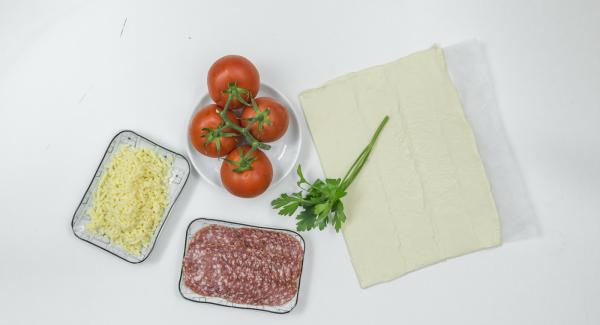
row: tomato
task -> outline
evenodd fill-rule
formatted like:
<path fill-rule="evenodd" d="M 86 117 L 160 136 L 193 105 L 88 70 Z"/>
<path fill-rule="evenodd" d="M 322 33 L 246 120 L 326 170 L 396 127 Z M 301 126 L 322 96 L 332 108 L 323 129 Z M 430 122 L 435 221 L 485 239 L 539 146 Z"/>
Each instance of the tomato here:
<path fill-rule="evenodd" d="M 255 97 L 259 91 L 260 85 L 260 79 L 258 71 L 254 65 L 247 59 L 238 55 L 228 55 L 219 59 L 209 68 L 207 81 L 210 96 L 218 106 L 224 107 L 229 96 L 230 95 L 223 92 L 228 89 L 229 84 L 236 83 L 238 87 L 246 89 Z M 229 108 L 234 109 L 244 106 L 239 102 L 237 98 L 232 98 Z M 244 100 L 249 101 L 248 94 L 241 94 Z"/>
<path fill-rule="evenodd" d="M 249 198 L 257 196 L 266 191 L 272 181 L 273 173 L 271 162 L 263 152 L 257 149 L 248 156 L 255 158 L 255 160 L 249 163 L 249 168 L 241 172 L 233 170 L 239 167 L 236 163 L 240 164 L 241 156 L 250 150 L 250 145 L 243 145 L 229 154 L 223 162 L 220 173 L 222 182 L 226 189 L 231 193 L 240 197 Z"/>
<path fill-rule="evenodd" d="M 220 138 L 207 143 L 209 131 L 203 129 L 207 128 L 215 130 L 221 124 L 222 119 L 218 112 L 222 109 L 215 104 L 210 104 L 197 112 L 193 118 L 189 127 L 189 135 L 192 143 L 196 150 L 205 155 L 211 157 L 221 157 L 226 155 L 235 149 L 240 139 L 239 135 L 233 128 L 226 128 L 215 135 Z M 238 126 L 240 124 L 234 113 L 228 110 L 227 117 Z M 220 141 L 220 150 L 218 150 L 217 141 Z M 235 136 L 230 135 L 235 134 Z"/>
<path fill-rule="evenodd" d="M 241 115 L 241 120 L 242 126 L 246 127 L 248 124 L 253 123 L 250 129 L 250 133 L 258 140 L 262 142 L 272 142 L 282 137 L 285 133 L 288 127 L 289 121 L 288 110 L 274 99 L 269 97 L 260 97 L 255 100 L 258 107 L 259 112 L 264 112 L 267 108 L 270 112 L 266 114 L 257 114 L 252 106 L 245 107 Z M 260 130 L 259 126 L 262 122 L 262 130 Z"/>

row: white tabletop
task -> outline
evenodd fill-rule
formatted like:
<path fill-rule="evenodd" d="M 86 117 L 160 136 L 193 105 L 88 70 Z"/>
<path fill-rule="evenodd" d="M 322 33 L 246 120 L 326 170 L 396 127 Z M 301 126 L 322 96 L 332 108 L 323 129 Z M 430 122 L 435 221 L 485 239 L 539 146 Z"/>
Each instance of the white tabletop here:
<path fill-rule="evenodd" d="M 600 324 L 600 199 L 600 3 L 593 1 L 488 1 L 371 1 L 360 4 L 356 1 L 175 1 L 130 3 L 102 1 L 93 3 L 2 0 L 0 4 L 0 217 L 0 322 L 8 324 L 60 323 L 64 324 L 165 323 L 307 324 L 311 321 L 343 323 L 452 324 Z M 70 229 L 71 217 L 111 137 L 121 129 L 131 129 L 177 151 L 184 152 L 187 118 L 205 90 L 206 71 L 215 58 L 232 52 L 249 57 L 257 66 L 264 81 L 276 87 L 298 106 L 297 93 L 341 74 L 388 61 L 435 44 L 448 45 L 474 37 L 485 45 L 495 82 L 502 117 L 543 227 L 543 236 L 454 259 L 410 274 L 392 282 L 364 290 L 359 288 L 341 235 L 329 231 L 305 233 L 307 251 L 298 307 L 286 316 L 193 303 L 182 299 L 177 288 L 186 225 L 196 217 L 209 217 L 262 225 L 293 228 L 293 220 L 278 216 L 267 203 L 281 192 L 294 189 L 293 177 L 256 200 L 238 199 L 208 185 L 193 173 L 150 258 L 140 265 L 132 265 L 75 238 Z M 321 176 L 318 160 L 307 134 L 301 162 L 309 177 Z"/>

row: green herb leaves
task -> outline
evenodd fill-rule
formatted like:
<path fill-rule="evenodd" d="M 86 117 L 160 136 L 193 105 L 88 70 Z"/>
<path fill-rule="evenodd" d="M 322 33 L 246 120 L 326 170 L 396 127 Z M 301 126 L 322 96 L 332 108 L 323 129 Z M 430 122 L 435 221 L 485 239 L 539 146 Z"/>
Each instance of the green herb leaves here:
<path fill-rule="evenodd" d="M 276 199 L 271 202 L 272 207 L 277 210 L 280 215 L 287 216 L 291 216 L 300 208 L 300 213 L 296 216 L 297 224 L 297 230 L 302 231 L 306 231 L 317 228 L 321 231 L 330 223 L 338 233 L 346 219 L 343 202 L 341 200 L 347 193 L 347 189 L 356 177 L 366 162 L 378 137 L 389 118 L 387 115 L 381 122 L 366 148 L 362 152 L 352 165 L 343 179 L 338 178 L 334 179 L 328 178 L 324 180 L 318 179 L 313 183 L 308 182 L 304 176 L 300 164 L 297 169 L 298 180 L 297 184 L 301 191 L 290 194 L 283 193 Z"/>
<path fill-rule="evenodd" d="M 324 229 L 328 223 L 334 224 L 337 232 L 345 220 L 345 216 L 343 212 L 343 204 L 340 199 L 346 195 L 346 191 L 342 188 L 341 179 L 334 179 L 318 180 L 311 184 L 304 178 L 300 164 L 297 169 L 299 180 L 297 184 L 303 191 L 290 194 L 283 194 L 271 203 L 274 209 L 279 209 L 279 215 L 289 216 L 293 215 L 300 206 L 303 210 L 297 215 L 297 229 L 301 231 L 310 230 L 314 228 Z"/>

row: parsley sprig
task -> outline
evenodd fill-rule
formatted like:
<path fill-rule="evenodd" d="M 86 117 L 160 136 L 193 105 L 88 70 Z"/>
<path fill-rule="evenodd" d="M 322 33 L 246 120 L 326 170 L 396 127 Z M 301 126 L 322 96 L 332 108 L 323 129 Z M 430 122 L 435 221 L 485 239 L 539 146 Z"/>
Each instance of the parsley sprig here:
<path fill-rule="evenodd" d="M 346 219 L 343 203 L 341 199 L 347 194 L 347 190 L 365 164 L 383 128 L 389 119 L 386 115 L 372 137 L 369 143 L 354 162 L 349 169 L 344 177 L 335 179 L 327 178 L 324 180 L 318 179 L 312 183 L 306 180 L 302 172 L 301 165 L 298 166 L 297 171 L 298 178 L 297 185 L 301 190 L 298 192 L 289 194 L 283 193 L 276 199 L 271 202 L 272 207 L 277 210 L 280 215 L 287 216 L 292 216 L 300 207 L 301 210 L 296 217 L 297 222 L 296 226 L 298 231 L 306 231 L 317 228 L 322 231 L 329 224 L 333 225 L 337 233 Z"/>

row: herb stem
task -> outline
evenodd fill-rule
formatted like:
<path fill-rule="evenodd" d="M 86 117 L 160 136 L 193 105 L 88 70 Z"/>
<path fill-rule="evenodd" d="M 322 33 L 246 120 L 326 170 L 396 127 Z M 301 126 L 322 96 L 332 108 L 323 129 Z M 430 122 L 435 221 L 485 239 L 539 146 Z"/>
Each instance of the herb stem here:
<path fill-rule="evenodd" d="M 342 180 L 342 190 L 346 190 L 351 184 L 354 180 L 366 162 L 373 148 L 375 143 L 381 132 L 383 128 L 389 120 L 389 116 L 385 116 L 383 120 L 380 123 L 369 143 L 354 162 Z"/>

